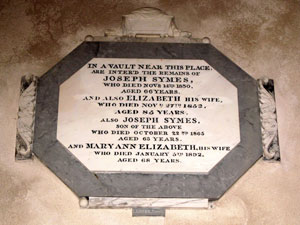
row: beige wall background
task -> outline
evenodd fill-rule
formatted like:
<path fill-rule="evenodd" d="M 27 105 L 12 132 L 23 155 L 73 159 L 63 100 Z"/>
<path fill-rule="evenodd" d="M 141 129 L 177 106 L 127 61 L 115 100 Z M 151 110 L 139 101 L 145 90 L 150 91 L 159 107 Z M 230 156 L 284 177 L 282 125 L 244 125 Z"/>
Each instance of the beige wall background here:
<path fill-rule="evenodd" d="M 197 1 L 187 0 L 131 0 L 127 1 L 117 0 L 106 1 L 86 0 L 71 0 L 67 1 L 53 0 L 0 0 L 0 156 L 0 224 L 6 225 L 15 224 L 43 225 L 50 224 L 68 225 L 75 224 L 89 225 L 116 224 L 128 225 L 139 224 L 193 225 L 200 224 L 252 224 L 292 225 L 300 224 L 300 172 L 300 144 L 299 113 L 300 79 L 300 0 L 201 0 Z M 43 74 L 83 41 L 84 37 L 89 34 L 101 37 L 105 29 L 120 27 L 121 15 L 130 13 L 134 9 L 146 6 L 157 7 L 176 17 L 176 23 L 180 29 L 192 31 L 194 37 L 210 37 L 212 44 L 255 78 L 266 76 L 275 79 L 282 163 L 271 163 L 260 160 L 216 203 L 216 208 L 211 210 L 166 210 L 166 218 L 131 218 L 131 209 L 111 209 L 91 210 L 79 208 L 77 197 L 53 174 L 37 159 L 27 162 L 15 162 L 14 155 L 18 101 L 21 75 L 31 73 L 39 76 Z"/>

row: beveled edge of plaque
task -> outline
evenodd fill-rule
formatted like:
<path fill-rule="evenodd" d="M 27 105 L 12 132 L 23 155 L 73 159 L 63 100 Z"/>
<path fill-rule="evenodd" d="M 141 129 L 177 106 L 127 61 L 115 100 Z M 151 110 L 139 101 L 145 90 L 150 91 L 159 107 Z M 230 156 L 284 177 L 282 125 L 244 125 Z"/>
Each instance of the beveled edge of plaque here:
<path fill-rule="evenodd" d="M 34 142 L 33 151 L 42 162 L 51 170 L 78 196 L 111 197 L 140 197 L 155 198 L 159 197 L 170 198 L 207 198 L 212 201 L 220 198 L 228 188 L 252 166 L 262 155 L 261 137 L 257 87 L 255 80 L 210 44 L 159 43 L 123 42 L 84 42 L 41 77 L 38 86 L 37 95 Z M 95 57 L 125 58 L 203 59 L 234 85 L 238 88 L 238 95 L 241 142 L 224 157 L 207 175 L 199 174 L 168 174 L 122 173 L 112 174 L 92 173 L 58 142 L 56 138 L 58 107 L 59 85 L 71 76 L 90 60 Z"/>

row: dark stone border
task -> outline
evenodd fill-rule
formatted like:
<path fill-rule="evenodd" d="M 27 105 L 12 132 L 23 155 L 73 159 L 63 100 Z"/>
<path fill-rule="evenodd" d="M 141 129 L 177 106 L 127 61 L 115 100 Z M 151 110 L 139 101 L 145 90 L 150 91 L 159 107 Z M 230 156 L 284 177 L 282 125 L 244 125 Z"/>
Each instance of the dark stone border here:
<path fill-rule="evenodd" d="M 78 196 L 109 197 L 150 197 L 205 198 L 212 200 L 220 198 L 229 187 L 241 176 L 262 156 L 261 133 L 257 87 L 255 80 L 210 44 L 155 43 L 120 42 L 84 42 L 40 78 L 38 86 L 37 96 L 35 129 L 33 151 L 39 159 L 63 181 Z M 203 59 L 234 85 L 238 88 L 238 95 L 240 126 L 240 143 L 221 160 L 207 175 L 199 174 L 174 174 L 124 173 L 92 173 L 82 164 L 56 139 L 58 107 L 59 86 L 94 57 L 103 58 L 126 58 L 175 59 Z"/>

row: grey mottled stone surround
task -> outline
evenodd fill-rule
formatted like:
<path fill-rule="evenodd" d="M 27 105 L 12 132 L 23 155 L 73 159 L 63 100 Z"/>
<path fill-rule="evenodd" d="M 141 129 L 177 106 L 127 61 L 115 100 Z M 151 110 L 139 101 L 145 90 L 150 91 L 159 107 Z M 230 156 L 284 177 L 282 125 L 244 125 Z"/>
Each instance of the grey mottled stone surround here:
<path fill-rule="evenodd" d="M 261 132 L 258 97 L 256 80 L 255 80 L 211 45 L 194 43 L 190 44 L 174 43 L 149 43 L 127 42 L 84 42 L 40 78 L 37 93 L 36 114 L 33 150 L 37 157 L 59 177 L 77 196 L 110 197 L 134 197 L 153 198 L 157 197 L 180 198 L 206 198 L 213 200 L 220 198 L 228 188 L 254 164 L 262 155 Z M 62 83 L 94 57 L 106 58 L 127 58 L 203 59 L 234 85 L 238 88 L 238 94 L 241 142 L 210 171 L 208 175 L 194 174 L 177 174 L 105 173 L 94 174 L 85 167 L 56 139 L 59 87 Z"/>

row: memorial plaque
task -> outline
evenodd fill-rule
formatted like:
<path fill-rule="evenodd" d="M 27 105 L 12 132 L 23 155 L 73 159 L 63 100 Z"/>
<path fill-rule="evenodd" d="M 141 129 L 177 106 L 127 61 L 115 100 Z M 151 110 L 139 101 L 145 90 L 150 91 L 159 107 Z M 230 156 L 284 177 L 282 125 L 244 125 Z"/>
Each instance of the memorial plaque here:
<path fill-rule="evenodd" d="M 151 59 L 94 58 L 90 61 L 60 86 L 57 135 L 57 139 L 91 171 L 108 172 L 155 172 L 178 173 L 207 173 L 227 154 L 239 143 L 240 139 L 238 107 L 237 88 L 219 74 L 216 70 L 203 60 Z"/>
<path fill-rule="evenodd" d="M 217 199 L 262 156 L 261 131 L 257 87 L 255 80 L 210 44 L 203 44 L 120 42 L 84 42 L 50 70 L 41 77 L 38 85 L 33 153 L 79 196 L 100 197 L 111 197 L 123 197 L 135 203 L 131 198 L 163 198 Z"/>

